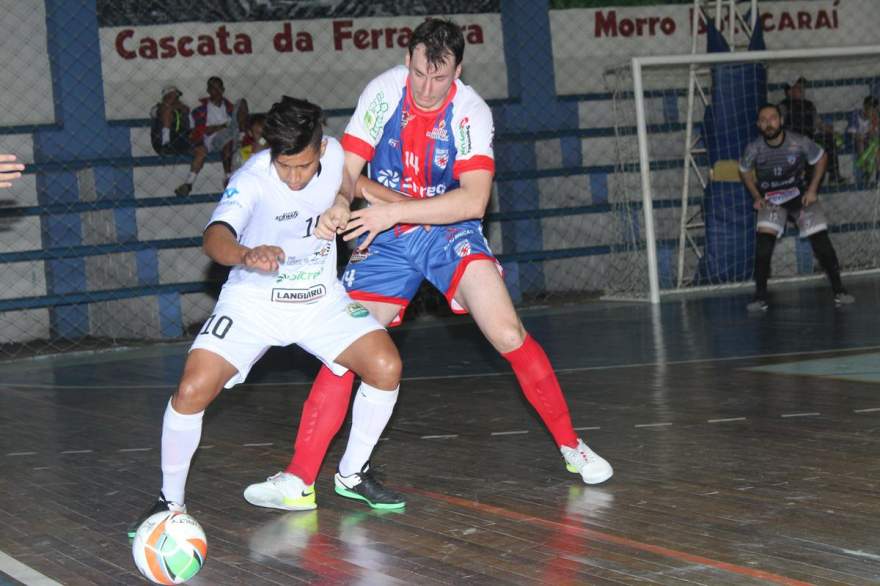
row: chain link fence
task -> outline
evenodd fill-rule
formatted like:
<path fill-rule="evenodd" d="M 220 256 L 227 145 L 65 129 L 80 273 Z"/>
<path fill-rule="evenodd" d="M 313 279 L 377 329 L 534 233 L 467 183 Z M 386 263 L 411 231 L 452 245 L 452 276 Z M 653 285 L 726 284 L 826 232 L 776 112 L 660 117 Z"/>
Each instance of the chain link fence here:
<path fill-rule="evenodd" d="M 15 154 L 28 165 L 24 177 L 0 195 L 0 256 L 5 282 L 0 295 L 0 357 L 98 347 L 113 344 L 187 339 L 209 314 L 226 273 L 201 253 L 201 233 L 224 186 L 225 173 L 221 152 L 211 152 L 194 178 L 189 150 L 156 149 L 158 106 L 171 86 L 180 92 L 180 101 L 193 110 L 207 94 L 209 77 L 222 77 L 224 94 L 233 104 L 244 98 L 251 116 L 264 112 L 283 94 L 306 97 L 326 108 L 328 134 L 340 137 L 365 82 L 402 59 L 410 30 L 429 15 L 446 15 L 461 25 L 467 42 L 463 77 L 492 105 L 495 121 L 496 182 L 484 229 L 504 267 L 506 282 L 517 304 L 582 300 L 608 289 L 622 236 L 614 186 L 619 161 L 614 93 L 605 83 L 606 72 L 638 54 L 690 52 L 689 5 L 680 3 L 622 2 L 627 8 L 594 1 L 466 0 L 226 0 L 208 3 L 191 0 L 1 0 L 6 60 L 0 97 L 0 152 Z M 769 47 L 871 43 L 880 22 L 869 0 L 805 1 L 766 3 Z M 410 312 L 445 313 L 445 301 L 429 288 L 423 289 Z M 174 131 L 185 136 L 184 116 L 174 118 Z"/>

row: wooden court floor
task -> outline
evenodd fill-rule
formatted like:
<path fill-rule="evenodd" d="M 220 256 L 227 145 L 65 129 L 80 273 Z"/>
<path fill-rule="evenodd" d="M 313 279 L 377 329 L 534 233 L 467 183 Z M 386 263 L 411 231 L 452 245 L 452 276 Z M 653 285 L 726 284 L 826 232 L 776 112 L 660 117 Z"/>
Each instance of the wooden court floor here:
<path fill-rule="evenodd" d="M 331 478 L 345 443 L 334 441 L 317 484 L 318 510 L 291 514 L 252 507 L 240 496 L 244 487 L 285 467 L 315 362 L 295 350 L 271 352 L 246 384 L 223 393 L 207 413 L 202 443 L 188 481 L 187 505 L 208 533 L 209 561 L 191 585 L 381 584 L 790 584 L 880 584 L 880 280 L 876 277 L 851 284 L 857 304 L 835 310 L 828 289 L 821 284 L 779 289 L 767 315 L 747 315 L 745 293 L 670 301 L 656 309 L 640 304 L 607 303 L 535 309 L 523 313 L 525 325 L 551 356 L 568 397 L 575 426 L 616 469 L 612 480 L 591 488 L 566 471 L 559 453 L 519 392 L 515 379 L 467 318 L 417 320 L 393 333 L 406 363 L 400 402 L 372 461 L 384 481 L 409 495 L 405 511 L 378 513 L 334 495 Z M 125 526 L 156 496 L 160 480 L 158 447 L 162 412 L 179 374 L 187 346 L 167 345 L 0 364 L 0 586 L 142 584 L 131 560 Z"/>

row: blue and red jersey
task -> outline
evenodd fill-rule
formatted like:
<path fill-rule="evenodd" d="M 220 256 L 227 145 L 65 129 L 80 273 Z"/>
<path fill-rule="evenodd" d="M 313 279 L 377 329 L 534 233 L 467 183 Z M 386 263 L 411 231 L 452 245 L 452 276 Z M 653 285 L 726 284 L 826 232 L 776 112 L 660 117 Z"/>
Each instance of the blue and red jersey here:
<path fill-rule="evenodd" d="M 356 109 L 345 131 L 342 143 L 344 149 L 360 156 L 369 162 L 369 178 L 412 198 L 424 198 L 442 194 L 458 187 L 461 174 L 473 170 L 486 170 L 493 174 L 495 168 L 492 141 L 494 132 L 491 111 L 483 99 L 469 86 L 458 80 L 454 82 L 444 103 L 436 110 L 428 112 L 419 109 L 412 98 L 407 68 L 401 65 L 388 70 L 371 81 L 361 95 Z"/>

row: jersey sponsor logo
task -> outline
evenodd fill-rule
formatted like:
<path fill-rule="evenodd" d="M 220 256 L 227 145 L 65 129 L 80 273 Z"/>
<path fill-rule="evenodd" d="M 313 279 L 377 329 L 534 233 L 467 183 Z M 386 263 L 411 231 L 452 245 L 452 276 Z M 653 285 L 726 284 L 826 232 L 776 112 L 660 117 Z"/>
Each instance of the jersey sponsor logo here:
<path fill-rule="evenodd" d="M 326 288 L 322 283 L 309 288 L 305 289 L 272 288 L 272 301 L 282 303 L 310 303 L 322 298 L 326 295 Z"/>
<path fill-rule="evenodd" d="M 321 270 L 302 270 L 295 273 L 280 273 L 276 278 L 276 283 L 281 283 L 286 281 L 290 281 L 294 282 L 308 280 L 314 280 L 320 277 L 324 271 Z"/>
<path fill-rule="evenodd" d="M 363 318 L 369 316 L 369 312 L 365 306 L 360 303 L 356 302 L 352 302 L 347 305 L 347 310 L 350 316 L 357 318 Z"/>
<path fill-rule="evenodd" d="M 462 156 L 467 156 L 470 152 L 472 147 L 471 143 L 470 126 L 468 117 L 464 117 L 459 123 L 457 131 L 458 135 L 459 151 Z"/>
<path fill-rule="evenodd" d="M 400 175 L 397 171 L 382 169 L 377 174 L 377 181 L 386 187 L 393 189 L 398 189 L 400 182 Z"/>
<path fill-rule="evenodd" d="M 779 205 L 800 196 L 800 190 L 795 187 L 793 188 L 767 192 L 766 199 L 771 203 L 775 205 Z"/>
<path fill-rule="evenodd" d="M 454 245 L 454 250 L 457 255 L 462 258 L 471 254 L 471 243 L 467 240 L 461 240 Z"/>
<path fill-rule="evenodd" d="M 388 139 L 387 143 L 391 148 L 396 149 L 400 146 L 400 142 L 397 138 L 393 138 L 393 137 Z"/>
<path fill-rule="evenodd" d="M 312 254 L 312 258 L 323 258 L 329 255 L 333 246 L 335 242 L 328 241 L 324 241 L 319 249 L 315 250 Z"/>
<path fill-rule="evenodd" d="M 286 212 L 275 217 L 275 221 L 281 222 L 290 220 L 294 219 L 298 217 L 298 211 L 293 211 L 291 212 Z"/>
<path fill-rule="evenodd" d="M 787 159 L 787 161 L 789 165 L 793 165 L 795 164 L 797 160 L 797 156 L 795 155 L 789 155 Z"/>
<path fill-rule="evenodd" d="M 434 154 L 434 164 L 438 167 L 442 169 L 446 169 L 449 159 L 449 149 L 437 148 Z"/>
<path fill-rule="evenodd" d="M 228 199 L 232 198 L 239 193 L 238 189 L 234 187 L 230 187 L 226 189 L 225 190 L 222 195 L 222 199 Z"/>
<path fill-rule="evenodd" d="M 352 254 L 349 260 L 349 264 L 356 264 L 364 261 L 371 255 L 369 249 L 362 250 L 356 249 Z"/>
<path fill-rule="evenodd" d="M 437 141 L 448 142 L 448 133 L 446 128 L 446 124 L 445 120 L 440 120 L 437 126 L 430 131 L 426 133 L 426 137 L 433 140 Z"/>
<path fill-rule="evenodd" d="M 405 193 L 410 194 L 418 198 L 434 197 L 436 195 L 441 195 L 445 192 L 447 188 L 445 184 L 441 184 L 434 186 L 423 186 L 415 184 L 411 177 L 407 177 L 404 179 L 402 189 Z"/>
<path fill-rule="evenodd" d="M 386 114 L 389 109 L 389 104 L 385 101 L 384 92 L 380 91 L 370 103 L 364 116 L 364 124 L 371 137 L 375 140 L 379 135 L 384 123 Z"/>

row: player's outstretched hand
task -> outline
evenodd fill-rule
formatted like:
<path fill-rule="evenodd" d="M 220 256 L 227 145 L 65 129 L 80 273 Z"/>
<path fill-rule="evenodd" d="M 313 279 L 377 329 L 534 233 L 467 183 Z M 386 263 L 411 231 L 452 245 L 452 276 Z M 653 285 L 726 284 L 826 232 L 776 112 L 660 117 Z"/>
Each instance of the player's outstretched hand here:
<path fill-rule="evenodd" d="M 0 188 L 7 188 L 12 186 L 12 181 L 21 177 L 21 172 L 25 168 L 24 164 L 16 163 L 16 156 L 9 154 L 0 154 Z"/>
<path fill-rule="evenodd" d="M 401 194 L 398 199 L 391 201 L 379 197 L 366 188 L 362 189 L 363 198 L 372 205 L 387 203 L 393 203 L 393 201 L 407 201 L 411 198 Z M 425 224 L 421 226 L 426 232 L 431 230 L 431 225 Z"/>
<path fill-rule="evenodd" d="M 283 250 L 279 246 L 265 245 L 260 245 L 247 251 L 242 258 L 242 263 L 245 267 L 256 270 L 269 273 L 274 273 L 278 271 L 280 264 L 284 262 L 286 256 Z"/>
<path fill-rule="evenodd" d="M 346 205 L 341 205 L 335 204 L 326 210 L 320 217 L 314 232 L 315 236 L 321 239 L 328 240 L 332 240 L 336 238 L 337 233 L 344 231 L 349 221 L 351 211 L 346 202 Z"/>
<path fill-rule="evenodd" d="M 378 202 L 368 207 L 357 210 L 352 213 L 347 226 L 348 231 L 344 236 L 344 241 L 350 241 L 366 234 L 365 240 L 359 244 L 358 250 L 366 249 L 377 235 L 398 223 L 393 213 L 394 205 Z"/>

